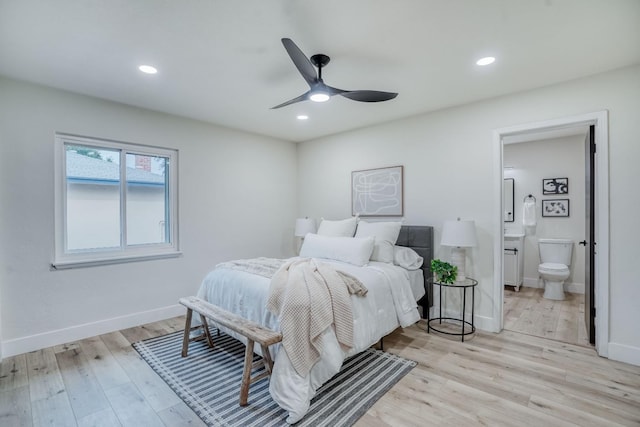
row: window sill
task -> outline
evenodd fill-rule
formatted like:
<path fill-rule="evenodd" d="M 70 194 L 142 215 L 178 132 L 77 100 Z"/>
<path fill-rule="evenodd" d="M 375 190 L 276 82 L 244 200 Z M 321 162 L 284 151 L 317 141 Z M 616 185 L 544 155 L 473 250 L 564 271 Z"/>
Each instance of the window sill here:
<path fill-rule="evenodd" d="M 141 255 L 128 255 L 119 257 L 76 260 L 58 261 L 52 263 L 50 270 L 54 271 L 78 268 L 82 268 L 107 265 L 144 261 L 164 259 L 182 257 L 182 251 L 175 251 L 175 252 Z"/>

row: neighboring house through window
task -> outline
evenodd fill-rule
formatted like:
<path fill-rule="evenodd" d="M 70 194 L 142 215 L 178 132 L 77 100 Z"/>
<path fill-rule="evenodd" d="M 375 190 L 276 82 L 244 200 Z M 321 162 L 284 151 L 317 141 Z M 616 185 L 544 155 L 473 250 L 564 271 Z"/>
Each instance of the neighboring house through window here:
<path fill-rule="evenodd" d="M 57 268 L 103 264 L 179 255 L 177 212 L 177 151 L 168 149 L 60 134 L 56 134 L 56 245 L 53 266 Z"/>

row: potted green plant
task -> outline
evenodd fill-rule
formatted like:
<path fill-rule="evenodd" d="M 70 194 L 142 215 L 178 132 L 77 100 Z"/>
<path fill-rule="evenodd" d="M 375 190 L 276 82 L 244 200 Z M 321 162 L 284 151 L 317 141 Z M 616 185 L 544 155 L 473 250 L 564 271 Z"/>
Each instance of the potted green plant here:
<path fill-rule="evenodd" d="M 457 275 L 457 267 L 445 262 L 438 259 L 433 259 L 431 262 L 431 271 L 436 275 L 436 279 L 439 283 L 448 284 L 452 284 L 456 281 Z"/>

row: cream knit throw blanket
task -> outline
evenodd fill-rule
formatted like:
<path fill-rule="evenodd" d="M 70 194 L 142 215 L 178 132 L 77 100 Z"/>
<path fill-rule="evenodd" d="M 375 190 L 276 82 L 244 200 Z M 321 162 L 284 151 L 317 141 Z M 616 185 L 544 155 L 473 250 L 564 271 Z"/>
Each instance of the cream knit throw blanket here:
<path fill-rule="evenodd" d="M 270 291 L 267 303 L 267 310 L 280 317 L 280 325 L 283 338 L 282 344 L 295 370 L 301 376 L 305 378 L 322 353 L 322 332 L 333 324 L 337 340 L 345 351 L 353 347 L 353 318 L 350 294 L 366 295 L 367 290 L 359 280 L 343 272 L 339 272 L 330 266 L 312 259 L 297 259 L 286 262 L 271 279 Z"/>

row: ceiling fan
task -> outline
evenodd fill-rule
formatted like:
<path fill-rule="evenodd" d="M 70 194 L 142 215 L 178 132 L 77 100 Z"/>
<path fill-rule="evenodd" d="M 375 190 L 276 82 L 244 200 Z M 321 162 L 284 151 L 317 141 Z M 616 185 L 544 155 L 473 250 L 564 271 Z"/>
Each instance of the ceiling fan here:
<path fill-rule="evenodd" d="M 322 54 L 315 54 L 309 59 L 290 38 L 282 38 L 282 42 L 287 52 L 298 70 L 310 87 L 309 91 L 295 98 L 273 107 L 275 109 L 306 100 L 311 100 L 317 102 L 323 102 L 329 100 L 330 96 L 340 95 L 355 101 L 366 102 L 375 102 L 386 101 L 394 98 L 398 95 L 397 93 L 369 90 L 358 90 L 352 91 L 339 89 L 326 85 L 322 79 L 322 68 L 328 64 L 330 60 L 329 56 Z M 318 69 L 317 74 L 314 65 Z"/>

